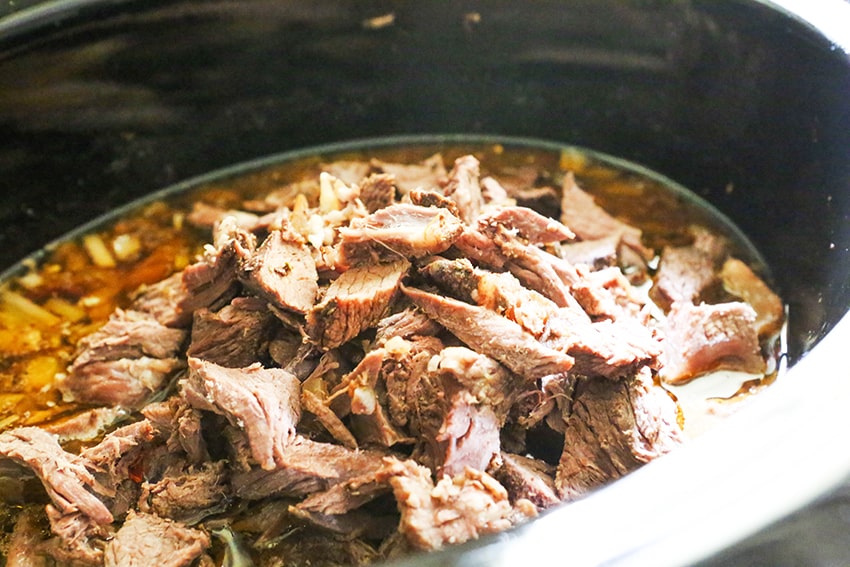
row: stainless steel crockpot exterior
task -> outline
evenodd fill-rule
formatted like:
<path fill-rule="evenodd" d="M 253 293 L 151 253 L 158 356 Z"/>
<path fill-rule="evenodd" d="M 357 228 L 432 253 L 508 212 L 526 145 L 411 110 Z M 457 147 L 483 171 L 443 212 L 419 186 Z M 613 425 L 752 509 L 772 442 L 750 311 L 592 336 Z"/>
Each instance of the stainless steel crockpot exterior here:
<path fill-rule="evenodd" d="M 269 0 L 113 1 L 6 3 L 0 23 L 0 267 L 4 268 L 69 229 L 134 198 L 184 178 L 241 161 L 313 144 L 396 134 L 473 133 L 534 137 L 584 146 L 644 164 L 692 188 L 739 224 L 764 254 L 791 309 L 789 373 L 719 428 L 618 482 L 516 530 L 441 553 L 410 558 L 404 564 L 513 565 L 542 561 L 579 565 L 685 565 L 709 559 L 838 488 L 850 473 L 850 432 L 844 416 L 850 400 L 850 373 L 845 357 L 850 347 L 850 59 L 850 7 L 845 1 L 571 0 L 442 2 L 438 0 L 302 1 Z"/>

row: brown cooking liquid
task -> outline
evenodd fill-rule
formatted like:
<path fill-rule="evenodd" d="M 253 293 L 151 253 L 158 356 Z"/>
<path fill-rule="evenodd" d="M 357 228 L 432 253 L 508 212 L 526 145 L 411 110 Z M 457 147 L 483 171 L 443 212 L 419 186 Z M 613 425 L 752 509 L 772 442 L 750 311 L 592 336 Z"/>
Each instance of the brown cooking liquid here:
<path fill-rule="evenodd" d="M 129 306 L 131 294 L 142 284 L 152 284 L 189 265 L 200 252 L 209 235 L 189 226 L 184 220 L 195 200 L 226 208 L 235 207 L 248 198 L 256 198 L 295 181 L 317 177 L 321 164 L 337 160 L 368 160 L 373 157 L 387 162 L 416 163 L 439 151 L 448 165 L 458 156 L 471 153 L 481 160 L 482 175 L 516 176 L 532 170 L 537 171 L 537 185 L 558 188 L 566 171 L 573 171 L 578 182 L 606 211 L 643 230 L 645 245 L 659 252 L 667 244 L 679 245 L 687 242 L 686 228 L 693 223 L 719 230 L 723 228 L 714 215 L 658 180 L 603 163 L 577 151 L 556 151 L 498 145 L 446 145 L 423 144 L 400 147 L 383 147 L 307 157 L 228 177 L 159 201 L 146 203 L 85 237 L 64 241 L 44 255 L 38 263 L 32 261 L 24 274 L 2 284 L 0 314 L 0 430 L 27 425 L 56 423 L 85 409 L 63 401 L 54 384 L 57 375 L 64 372 L 73 355 L 77 341 L 102 325 L 116 308 Z M 736 398 L 758 389 L 773 378 L 775 372 L 765 378 L 746 377 L 722 397 Z"/>

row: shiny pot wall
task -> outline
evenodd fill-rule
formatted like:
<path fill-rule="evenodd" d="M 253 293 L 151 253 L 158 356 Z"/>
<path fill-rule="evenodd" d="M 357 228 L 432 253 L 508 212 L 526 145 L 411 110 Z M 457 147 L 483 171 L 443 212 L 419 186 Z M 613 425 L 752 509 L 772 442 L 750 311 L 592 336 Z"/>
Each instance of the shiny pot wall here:
<path fill-rule="evenodd" d="M 75 226 L 131 199 L 181 179 L 248 159 L 313 144 L 392 134 L 481 133 L 533 137 L 580 145 L 642 163 L 692 188 L 734 220 L 763 252 L 790 307 L 789 341 L 794 369 L 779 384 L 725 427 L 577 504 L 561 509 L 515 532 L 419 562 L 492 563 L 563 548 L 574 564 L 652 559 L 658 564 L 688 562 L 710 554 L 798 507 L 836 484 L 850 469 L 850 458 L 834 448 L 848 445 L 840 423 L 832 420 L 850 399 L 841 343 L 850 339 L 845 314 L 850 303 L 850 79 L 846 37 L 827 37 L 814 25 L 768 2 L 699 0 L 381 1 L 200 0 L 196 1 L 89 1 L 40 3 L 0 19 L 0 266 L 4 267 Z M 848 6 L 839 0 L 821 0 L 817 6 L 836 11 L 819 22 L 848 20 Z"/>

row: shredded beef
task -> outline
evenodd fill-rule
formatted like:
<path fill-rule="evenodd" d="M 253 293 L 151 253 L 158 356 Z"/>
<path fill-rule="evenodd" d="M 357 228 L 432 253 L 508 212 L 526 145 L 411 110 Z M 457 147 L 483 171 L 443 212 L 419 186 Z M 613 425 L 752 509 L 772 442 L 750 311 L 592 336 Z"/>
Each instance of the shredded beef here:
<path fill-rule="evenodd" d="M 311 340 L 326 350 L 337 347 L 355 337 L 364 330 L 377 324 L 386 314 L 390 304 L 397 292 L 400 283 L 409 268 L 409 263 L 403 259 L 392 263 L 350 268 L 331 284 L 321 302 L 307 313 L 306 333 Z"/>
<path fill-rule="evenodd" d="M 712 370 L 723 368 L 758 374 L 766 371 L 765 362 L 760 350 L 756 322 L 756 313 L 749 305 L 741 302 L 733 302 L 713 305 L 702 304 L 697 306 L 688 303 L 674 303 L 667 318 L 665 360 L 661 373 L 666 382 L 681 383 Z"/>
<path fill-rule="evenodd" d="M 304 313 L 312 307 L 318 292 L 318 277 L 315 260 L 301 237 L 288 226 L 272 231 L 253 255 L 240 263 L 240 279 L 244 285 L 275 305 L 299 313 Z"/>
<path fill-rule="evenodd" d="M 402 288 L 408 297 L 424 311 L 470 347 L 497 360 L 519 375 L 532 380 L 548 375 L 561 373 L 569 371 L 575 363 L 571 356 L 545 346 L 514 322 L 485 308 L 411 288 Z"/>
<path fill-rule="evenodd" d="M 182 394 L 192 407 L 223 414 L 235 425 L 247 433 L 254 460 L 264 469 L 272 469 L 281 461 L 287 445 L 292 441 L 301 411 L 299 400 L 300 384 L 294 376 L 283 369 L 271 368 L 267 369 L 257 364 L 241 369 L 232 369 L 189 357 L 189 375 L 182 383 Z"/>
<path fill-rule="evenodd" d="M 375 450 L 353 450 L 334 444 L 313 441 L 303 437 L 297 437 L 286 449 L 276 469 L 268 470 L 257 468 L 235 474 L 232 479 L 232 485 L 237 496 L 244 499 L 257 500 L 270 496 L 283 497 L 298 497 L 325 490 L 339 483 L 374 472 L 382 466 L 382 459 L 387 453 Z"/>
<path fill-rule="evenodd" d="M 38 427 L 21 427 L 0 433 L 0 472 L 9 478 L 9 504 L 25 506 L 9 542 L 23 557 L 17 564 L 212 566 L 224 554 L 226 562 L 363 563 L 457 544 L 508 528 L 562 502 L 576 500 L 675 448 L 683 439 L 681 409 L 660 383 L 680 384 L 720 367 L 764 375 L 767 348 L 785 320 L 781 301 L 749 266 L 731 256 L 728 241 L 697 225 L 667 241 L 657 265 L 639 230 L 607 212 L 566 173 L 561 194 L 546 185 L 563 174 L 523 165 L 483 178 L 477 157 L 461 154 L 448 172 L 439 153 L 418 164 L 341 160 L 323 164 L 317 178 L 297 180 L 241 202 L 235 190 L 211 204 L 197 204 L 187 220 L 196 227 L 212 231 L 212 243 L 182 271 L 134 291 L 101 327 L 80 341 L 57 385 L 67 400 L 101 405 Z M 26 492 L 37 478 L 46 489 L 36 505 L 47 512 L 38 522 Z"/>
<path fill-rule="evenodd" d="M 104 567 L 147 567 L 153 565 L 161 567 L 181 567 L 188 566 L 210 546 L 209 536 L 203 531 L 186 527 L 180 523 L 149 514 L 132 512 L 122 526 L 108 543 L 104 551 Z"/>
<path fill-rule="evenodd" d="M 86 467 L 87 463 L 85 459 L 62 449 L 54 436 L 36 427 L 21 427 L 0 434 L 0 455 L 13 460 L 31 469 L 42 482 L 47 493 L 53 503 L 62 514 L 80 512 L 98 524 L 110 524 L 114 517 L 100 499 L 88 489 L 101 490 L 94 477 Z"/>
<path fill-rule="evenodd" d="M 652 378 L 642 373 L 632 378 L 614 381 L 583 379 L 576 385 L 569 417 L 566 424 L 564 447 L 558 466 L 555 483 L 560 499 L 575 500 L 603 484 L 621 477 L 653 459 L 674 449 L 683 439 L 677 420 L 676 406 L 669 394 L 660 387 L 653 384 Z"/>
<path fill-rule="evenodd" d="M 103 327 L 80 341 L 76 355 L 65 376 L 60 380 L 59 387 L 65 396 L 86 403 L 138 407 L 163 385 L 167 378 L 184 365 L 177 356 L 186 335 L 185 331 L 165 327 L 148 314 L 136 311 L 127 311 L 118 309 Z"/>
<path fill-rule="evenodd" d="M 384 208 L 362 219 L 354 219 L 348 226 L 339 228 L 340 241 L 340 260 L 342 264 L 350 266 L 409 258 L 417 258 L 440 253 L 448 249 L 463 231 L 463 226 L 460 220 L 444 208 L 426 207 L 409 204 L 399 203 Z"/>
<path fill-rule="evenodd" d="M 434 485 L 429 470 L 411 461 L 398 462 L 390 472 L 390 482 L 401 513 L 400 531 L 412 546 L 421 550 L 432 550 L 478 538 L 482 535 L 502 531 L 513 525 L 512 517 L 514 513 L 505 490 L 498 482 L 485 472 L 468 469 L 454 477 L 445 476 Z"/>
<path fill-rule="evenodd" d="M 238 297 L 216 313 L 204 308 L 195 312 L 187 355 L 232 368 L 244 367 L 265 359 L 274 326 L 277 320 L 269 309 L 265 301 L 252 297 Z"/>

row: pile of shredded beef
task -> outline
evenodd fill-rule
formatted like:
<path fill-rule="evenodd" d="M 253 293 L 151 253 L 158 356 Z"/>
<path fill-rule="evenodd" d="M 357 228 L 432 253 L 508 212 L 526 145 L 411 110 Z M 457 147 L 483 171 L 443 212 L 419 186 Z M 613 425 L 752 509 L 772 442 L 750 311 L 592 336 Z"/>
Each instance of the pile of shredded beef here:
<path fill-rule="evenodd" d="M 661 250 L 657 269 L 638 229 L 609 215 L 566 174 L 561 192 L 514 177 L 482 177 L 476 157 L 463 155 L 448 169 L 437 155 L 419 164 L 341 161 L 326 165 L 318 179 L 292 184 L 231 212 L 198 202 L 188 221 L 211 230 L 212 240 L 195 264 L 159 283 L 139 289 L 131 306 L 117 310 L 103 327 L 82 340 L 59 386 L 65 397 L 94 408 L 58 428 L 23 427 L 0 433 L 0 465 L 43 484 L 47 499 L 19 513 L 6 553 L 81 565 L 213 565 L 218 547 L 260 565 L 365 563 L 419 550 L 433 550 L 510 528 L 561 502 L 574 500 L 675 448 L 684 439 L 676 404 L 661 383 L 679 383 L 721 367 L 764 373 L 763 343 L 782 323 L 782 303 L 744 263 L 731 257 L 725 240 L 696 226 L 689 245 Z M 69 442 L 119 416 L 125 420 L 94 444 Z M 560 196 L 559 217 L 550 217 L 553 195 Z M 648 298 L 637 284 L 652 283 Z"/>

